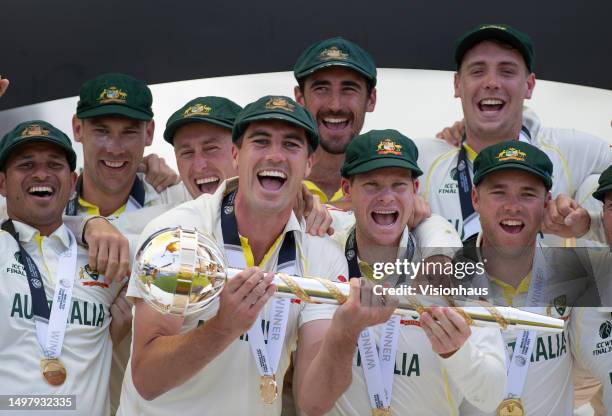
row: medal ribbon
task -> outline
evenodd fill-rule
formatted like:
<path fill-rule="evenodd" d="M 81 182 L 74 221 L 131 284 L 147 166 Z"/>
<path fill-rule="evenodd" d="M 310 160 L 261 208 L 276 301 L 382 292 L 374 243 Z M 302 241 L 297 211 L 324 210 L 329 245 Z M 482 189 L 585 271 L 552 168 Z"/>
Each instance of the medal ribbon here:
<path fill-rule="evenodd" d="M 377 349 L 373 333 L 373 328 L 369 327 L 362 331 L 358 339 L 358 347 L 361 358 L 361 365 L 363 369 L 371 408 L 374 409 L 386 409 L 390 407 L 391 401 L 393 382 L 393 376 L 399 331 L 400 323 L 400 316 L 394 315 L 384 324 L 379 348 Z"/>
<path fill-rule="evenodd" d="M 65 251 L 59 254 L 57 279 L 51 310 L 48 304 L 41 275 L 34 261 L 20 243 L 18 234 L 15 230 L 12 220 L 6 220 L 0 228 L 10 233 L 17 242 L 29 285 L 33 304 L 33 319 L 35 323 L 38 342 L 46 359 L 52 359 L 60 356 L 67 324 L 68 313 L 71 305 L 72 291 L 74 285 L 77 255 L 76 239 L 70 230 L 66 229 L 70 240 L 70 247 Z"/>
<path fill-rule="evenodd" d="M 522 395 L 527 375 L 528 369 L 531 363 L 531 355 L 537 339 L 537 331 L 520 331 L 516 339 L 514 352 L 510 360 L 507 370 L 508 381 L 507 381 L 504 398 L 517 398 Z M 535 313 L 544 313 L 544 309 L 541 305 L 544 300 L 544 296 L 545 284 L 548 279 L 547 267 L 540 242 L 540 237 L 538 237 L 536 252 L 533 259 L 532 278 L 528 292 L 527 299 L 528 308 L 522 308 Z"/>
<path fill-rule="evenodd" d="M 267 347 L 264 337 L 260 319 L 256 320 L 252 327 L 247 331 L 249 344 L 259 372 L 261 376 L 273 376 L 278 368 L 284 342 L 290 307 L 290 298 L 274 298 L 271 302 L 271 311 L 269 315 L 270 325 L 268 331 Z M 221 223 L 225 252 L 230 267 L 242 269 L 246 268 L 246 263 L 240 242 L 234 210 L 234 202 L 237 191 L 234 191 L 224 197 L 222 204 Z M 296 252 L 293 232 L 286 232 L 280 250 L 278 258 L 277 272 L 282 272 L 292 275 L 296 275 Z"/>
<path fill-rule="evenodd" d="M 400 316 L 394 315 L 384 324 L 379 348 L 377 353 L 372 327 L 368 327 L 362 331 L 358 339 L 358 347 L 361 359 L 361 364 L 363 368 L 371 409 L 386 409 L 390 407 L 392 394 L 394 369 L 400 323 Z M 362 275 L 358 264 L 358 251 L 355 227 L 349 234 L 345 246 L 345 256 L 348 264 L 350 277 L 357 277 Z M 411 234 L 409 236 L 406 249 L 406 258 L 411 260 L 416 248 Z M 405 280 L 406 276 L 401 276 L 400 281 Z"/>

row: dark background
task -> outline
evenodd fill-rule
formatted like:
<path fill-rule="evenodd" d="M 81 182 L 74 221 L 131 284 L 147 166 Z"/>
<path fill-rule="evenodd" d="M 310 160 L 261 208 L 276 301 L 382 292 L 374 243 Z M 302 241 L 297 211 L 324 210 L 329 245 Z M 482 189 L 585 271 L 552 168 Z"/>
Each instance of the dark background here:
<path fill-rule="evenodd" d="M 535 75 L 541 79 L 612 89 L 612 0 L 591 1 L 509 0 L 504 2 L 479 0 L 449 1 L 396 0 L 312 1 L 280 0 L 193 1 L 89 0 L 3 0 L 0 4 L 0 74 L 11 80 L 11 86 L 0 102 L 0 110 L 28 104 L 76 95 L 82 82 L 102 72 L 117 71 L 129 73 L 151 84 L 197 78 L 290 70 L 300 52 L 313 42 L 339 34 L 360 44 L 374 56 L 378 67 L 453 70 L 453 41 L 468 29 L 480 23 L 507 23 L 530 34 L 536 45 Z"/>

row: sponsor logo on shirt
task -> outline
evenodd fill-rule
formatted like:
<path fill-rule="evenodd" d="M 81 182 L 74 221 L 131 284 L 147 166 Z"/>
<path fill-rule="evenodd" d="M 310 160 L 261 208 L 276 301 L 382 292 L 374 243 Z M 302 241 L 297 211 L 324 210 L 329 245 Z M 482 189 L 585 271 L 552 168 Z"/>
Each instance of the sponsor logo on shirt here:
<path fill-rule="evenodd" d="M 106 288 L 110 287 L 109 286 L 98 273 L 92 270 L 88 264 L 80 268 L 79 275 L 79 279 L 83 286 L 96 286 Z"/>
<path fill-rule="evenodd" d="M 6 267 L 5 272 L 5 273 L 15 275 L 17 275 L 28 278 L 27 277 L 26 273 L 21 261 L 21 256 L 19 251 L 18 251 L 14 253 L 15 262 Z"/>
<path fill-rule="evenodd" d="M 456 194 L 458 191 L 458 171 L 456 167 L 454 167 L 449 171 L 449 176 L 444 183 L 440 186 L 438 190 L 438 194 Z"/>
<path fill-rule="evenodd" d="M 603 340 L 595 343 L 595 347 L 592 352 L 593 356 L 597 356 L 607 354 L 612 352 L 612 339 L 609 338 L 612 334 L 612 322 L 605 320 L 599 327 L 598 331 L 599 337 Z"/>

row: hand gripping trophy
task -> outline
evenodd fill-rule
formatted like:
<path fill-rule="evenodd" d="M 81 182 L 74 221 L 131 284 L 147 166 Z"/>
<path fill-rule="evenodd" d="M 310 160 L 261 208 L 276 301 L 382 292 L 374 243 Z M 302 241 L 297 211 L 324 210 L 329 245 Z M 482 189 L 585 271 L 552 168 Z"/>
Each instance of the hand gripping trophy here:
<path fill-rule="evenodd" d="M 214 240 L 199 231 L 176 227 L 161 230 L 149 237 L 140 248 L 136 257 L 137 284 L 144 300 L 153 308 L 163 314 L 189 315 L 207 307 L 222 291 L 226 281 L 242 270 L 229 268 L 222 250 Z M 562 320 L 509 307 L 494 307 L 490 305 L 467 305 L 462 307 L 455 307 L 470 325 L 483 326 L 496 326 L 502 329 L 523 330 L 534 330 L 552 333 L 557 333 L 563 330 L 564 324 Z M 318 277 L 298 277 L 277 273 L 274 278 L 278 296 L 297 298 L 304 302 L 313 303 L 342 304 L 348 298 L 349 288 L 348 283 L 337 283 Z M 398 316 L 424 312 L 428 307 L 413 296 L 399 298 L 399 305 L 395 312 Z"/>

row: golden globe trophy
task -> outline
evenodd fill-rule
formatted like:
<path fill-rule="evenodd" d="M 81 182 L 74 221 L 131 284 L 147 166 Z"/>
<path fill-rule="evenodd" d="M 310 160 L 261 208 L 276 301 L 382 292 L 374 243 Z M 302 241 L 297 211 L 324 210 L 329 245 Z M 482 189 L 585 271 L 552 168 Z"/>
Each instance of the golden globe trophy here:
<path fill-rule="evenodd" d="M 242 270 L 228 267 L 222 248 L 212 238 L 195 230 L 176 227 L 161 230 L 150 236 L 140 248 L 136 256 L 137 285 L 145 302 L 158 311 L 165 314 L 187 315 L 200 311 L 208 306 L 222 291 L 226 281 Z M 452 305 L 470 325 L 483 326 L 495 326 L 503 329 L 528 330 L 557 333 L 563 330 L 565 324 L 562 320 L 509 307 L 502 307 L 466 302 L 459 305 Z M 277 273 L 273 279 L 277 289 L 275 296 L 298 298 L 303 302 L 314 303 L 343 304 L 349 293 L 349 284 L 335 282 L 319 277 L 300 277 Z M 433 302 L 424 302 L 425 298 L 413 296 L 399 296 L 399 305 L 395 312 L 399 315 L 411 315 L 425 311 Z"/>

